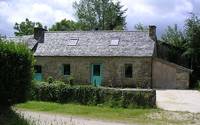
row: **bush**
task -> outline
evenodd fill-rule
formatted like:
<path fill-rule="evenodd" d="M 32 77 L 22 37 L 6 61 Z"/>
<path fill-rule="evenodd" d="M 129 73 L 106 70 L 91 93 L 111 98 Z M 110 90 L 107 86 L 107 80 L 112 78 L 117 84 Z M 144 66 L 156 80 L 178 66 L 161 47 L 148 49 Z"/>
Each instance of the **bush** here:
<path fill-rule="evenodd" d="M 30 90 L 32 77 L 33 71 L 33 63 L 34 61 L 32 53 L 25 45 L 21 44 L 17 44 L 13 42 L 11 42 L 0 40 L 0 101 L 0 105 L 5 105 L 9 106 L 13 104 L 22 102 L 26 101 L 29 90 Z"/>
<path fill-rule="evenodd" d="M 50 76 L 50 78 L 49 76 L 47 80 L 49 84 L 53 83 L 54 81 L 53 77 Z"/>
<path fill-rule="evenodd" d="M 198 80 L 197 83 L 197 89 L 200 90 L 200 80 Z"/>
<path fill-rule="evenodd" d="M 33 121 L 26 120 L 25 118 L 11 109 L 4 109 L 6 108 L 2 109 L 0 107 L 0 125 L 35 125 L 33 122 Z"/>
<path fill-rule="evenodd" d="M 154 107 L 155 105 L 155 98 L 156 100 L 155 93 L 156 95 L 155 90 L 125 90 L 106 88 L 101 88 L 90 86 L 71 86 L 64 84 L 50 84 L 47 83 L 43 84 L 39 84 L 33 88 L 33 98 L 34 100 L 45 101 L 49 101 L 63 103 L 77 103 L 87 105 L 104 105 L 112 107 L 113 107 L 133 108 L 138 107 Z"/>

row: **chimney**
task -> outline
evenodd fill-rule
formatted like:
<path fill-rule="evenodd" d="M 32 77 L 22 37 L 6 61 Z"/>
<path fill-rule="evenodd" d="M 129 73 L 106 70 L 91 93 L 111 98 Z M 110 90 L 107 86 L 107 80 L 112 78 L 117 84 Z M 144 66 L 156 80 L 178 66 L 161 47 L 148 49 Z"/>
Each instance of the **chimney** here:
<path fill-rule="evenodd" d="M 156 26 L 154 25 L 150 25 L 149 28 L 149 36 L 152 40 L 157 41 L 156 28 Z"/>
<path fill-rule="evenodd" d="M 36 27 L 38 28 L 34 28 L 34 40 L 35 38 L 38 42 L 39 43 L 43 43 L 44 41 L 44 34 L 46 30 L 47 32 L 47 30 L 42 28 Z"/>

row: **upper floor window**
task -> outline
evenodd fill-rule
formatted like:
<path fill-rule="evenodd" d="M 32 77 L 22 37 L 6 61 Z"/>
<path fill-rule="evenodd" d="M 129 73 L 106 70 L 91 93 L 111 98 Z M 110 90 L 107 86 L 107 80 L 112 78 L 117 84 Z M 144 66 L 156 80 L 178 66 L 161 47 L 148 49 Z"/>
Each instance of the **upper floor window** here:
<path fill-rule="evenodd" d="M 110 42 L 111 47 L 112 46 L 116 46 L 120 44 L 119 43 L 120 39 L 118 38 L 112 38 Z"/>
<path fill-rule="evenodd" d="M 78 38 L 70 38 L 68 42 L 68 45 L 71 46 L 76 46 L 79 40 Z"/>

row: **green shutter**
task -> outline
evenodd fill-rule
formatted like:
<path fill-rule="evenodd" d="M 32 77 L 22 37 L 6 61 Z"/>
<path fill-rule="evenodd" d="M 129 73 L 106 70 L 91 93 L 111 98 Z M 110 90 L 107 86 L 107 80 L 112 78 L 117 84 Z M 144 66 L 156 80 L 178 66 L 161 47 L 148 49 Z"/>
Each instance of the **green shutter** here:
<path fill-rule="evenodd" d="M 63 64 L 59 66 L 59 73 L 62 75 L 64 75 L 64 65 Z"/>

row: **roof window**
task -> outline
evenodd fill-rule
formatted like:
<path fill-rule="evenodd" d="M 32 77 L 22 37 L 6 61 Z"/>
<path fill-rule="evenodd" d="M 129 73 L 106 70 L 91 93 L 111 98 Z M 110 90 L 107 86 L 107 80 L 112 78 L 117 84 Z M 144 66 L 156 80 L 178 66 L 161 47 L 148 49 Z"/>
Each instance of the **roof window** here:
<path fill-rule="evenodd" d="M 70 38 L 68 42 L 68 45 L 71 46 L 76 46 L 78 42 L 79 39 L 77 38 Z"/>
<path fill-rule="evenodd" d="M 119 45 L 119 38 L 112 38 L 110 42 L 111 47 L 112 46 L 116 46 Z"/>

